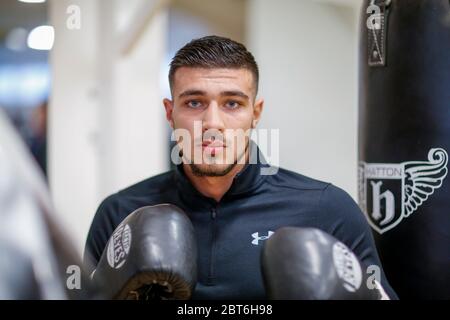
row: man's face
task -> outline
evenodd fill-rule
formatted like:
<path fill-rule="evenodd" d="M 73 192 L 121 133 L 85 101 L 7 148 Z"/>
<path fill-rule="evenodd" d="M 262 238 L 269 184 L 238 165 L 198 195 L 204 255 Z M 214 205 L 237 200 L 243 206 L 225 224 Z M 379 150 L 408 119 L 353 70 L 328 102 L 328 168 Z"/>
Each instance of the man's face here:
<path fill-rule="evenodd" d="M 222 176 L 230 172 L 237 162 L 242 162 L 247 148 L 251 130 L 259 119 L 263 108 L 263 100 L 255 101 L 255 87 L 252 73 L 246 69 L 212 69 L 183 67 L 176 70 L 172 90 L 172 101 L 165 99 L 166 116 L 175 133 L 180 132 L 183 137 L 178 144 L 183 151 L 183 162 L 190 164 L 194 174 L 206 176 Z M 184 133 L 179 129 L 185 129 Z"/>

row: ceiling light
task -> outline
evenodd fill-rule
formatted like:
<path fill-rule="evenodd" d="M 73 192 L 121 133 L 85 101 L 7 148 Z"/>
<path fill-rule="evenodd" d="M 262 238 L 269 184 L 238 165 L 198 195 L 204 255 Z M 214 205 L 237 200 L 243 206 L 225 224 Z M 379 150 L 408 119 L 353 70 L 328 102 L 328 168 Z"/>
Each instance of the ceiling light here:
<path fill-rule="evenodd" d="M 43 3 L 47 1 L 45 0 L 18 0 L 19 2 L 28 3 Z"/>
<path fill-rule="evenodd" d="M 53 46 L 54 40 L 54 28 L 51 26 L 40 26 L 35 28 L 29 33 L 27 41 L 27 45 L 31 48 L 37 50 L 51 50 Z"/>

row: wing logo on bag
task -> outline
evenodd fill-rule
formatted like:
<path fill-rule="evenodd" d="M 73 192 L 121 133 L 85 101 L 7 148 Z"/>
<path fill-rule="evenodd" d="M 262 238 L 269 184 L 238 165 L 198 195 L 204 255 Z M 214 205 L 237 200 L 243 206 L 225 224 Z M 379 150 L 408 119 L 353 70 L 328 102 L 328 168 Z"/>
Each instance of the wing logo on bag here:
<path fill-rule="evenodd" d="M 358 175 L 359 185 L 359 204 L 361 208 L 366 215 L 370 224 L 374 230 L 381 234 L 397 226 L 404 218 L 408 217 L 420 207 L 436 190 L 442 186 L 443 181 L 447 174 L 448 154 L 443 148 L 432 148 L 428 154 L 428 161 L 410 161 L 397 164 L 393 163 L 372 163 L 360 162 Z"/>

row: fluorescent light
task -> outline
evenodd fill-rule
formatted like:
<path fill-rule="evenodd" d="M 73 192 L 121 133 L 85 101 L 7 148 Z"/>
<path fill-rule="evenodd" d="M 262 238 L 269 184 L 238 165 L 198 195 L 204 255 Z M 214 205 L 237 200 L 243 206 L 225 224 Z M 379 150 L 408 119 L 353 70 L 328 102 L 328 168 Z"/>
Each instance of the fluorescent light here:
<path fill-rule="evenodd" d="M 37 50 L 51 50 L 53 46 L 54 40 L 54 28 L 51 26 L 40 26 L 35 28 L 29 33 L 27 41 L 27 45 L 31 48 Z"/>
<path fill-rule="evenodd" d="M 19 2 L 28 3 L 43 3 L 47 1 L 45 0 L 18 0 Z"/>

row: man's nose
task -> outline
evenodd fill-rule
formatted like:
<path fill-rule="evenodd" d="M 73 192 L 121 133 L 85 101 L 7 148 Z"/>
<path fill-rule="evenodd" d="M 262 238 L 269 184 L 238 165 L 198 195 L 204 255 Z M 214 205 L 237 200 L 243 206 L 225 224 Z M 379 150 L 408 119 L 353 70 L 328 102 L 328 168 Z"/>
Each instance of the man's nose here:
<path fill-rule="evenodd" d="M 223 116 L 219 106 L 216 102 L 211 102 L 204 114 L 203 121 L 203 131 L 210 130 L 210 129 L 224 131 L 225 127 L 222 116 Z"/>

